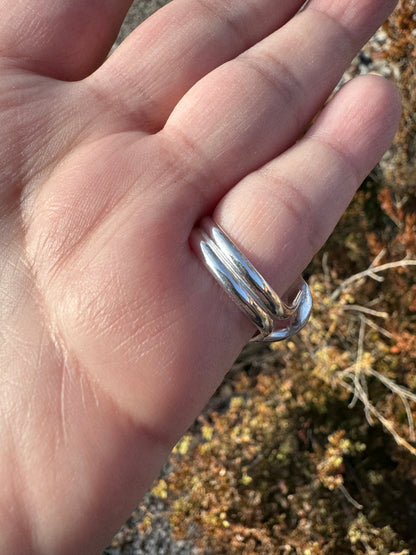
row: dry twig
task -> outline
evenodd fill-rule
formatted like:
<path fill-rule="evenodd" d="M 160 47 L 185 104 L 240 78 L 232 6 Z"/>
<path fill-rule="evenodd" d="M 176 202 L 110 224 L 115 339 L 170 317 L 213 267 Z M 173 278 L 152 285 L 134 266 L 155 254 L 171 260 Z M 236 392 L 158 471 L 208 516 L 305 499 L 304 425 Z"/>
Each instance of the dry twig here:
<path fill-rule="evenodd" d="M 416 266 L 416 260 L 410 259 L 404 259 L 394 262 L 388 263 L 375 267 L 373 266 L 374 262 L 371 266 L 364 271 L 358 273 L 350 277 L 343 281 L 340 285 L 332 294 L 330 298 L 331 301 L 335 301 L 339 296 L 348 286 L 357 281 L 369 277 L 377 281 L 381 282 L 385 279 L 383 277 L 378 275 L 380 273 L 390 269 L 409 266 Z"/>

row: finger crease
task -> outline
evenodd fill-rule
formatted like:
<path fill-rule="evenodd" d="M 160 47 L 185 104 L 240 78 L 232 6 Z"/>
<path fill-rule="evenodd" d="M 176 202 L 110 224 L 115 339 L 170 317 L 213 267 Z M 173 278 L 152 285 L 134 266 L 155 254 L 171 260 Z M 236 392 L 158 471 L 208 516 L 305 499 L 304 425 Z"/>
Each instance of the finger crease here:
<path fill-rule="evenodd" d="M 170 126 L 169 130 L 165 127 L 163 133 L 171 144 L 173 145 L 175 154 L 172 163 L 182 167 L 185 161 L 185 167 L 190 168 L 186 173 L 188 174 L 187 181 L 192 180 L 194 192 L 198 192 L 200 200 L 200 210 L 204 207 L 208 207 L 212 208 L 219 199 L 213 199 L 212 191 L 215 184 L 215 189 L 220 191 L 224 189 L 225 185 L 214 170 L 212 168 L 212 160 L 209 160 L 202 150 L 185 132 L 178 128 Z M 207 191 L 207 184 L 211 185 Z"/>
<path fill-rule="evenodd" d="M 293 217 L 297 225 L 297 229 L 306 230 L 304 234 L 308 243 L 310 249 L 313 254 L 317 252 L 321 245 L 321 238 L 324 234 L 322 233 L 317 221 L 311 216 L 314 212 L 311 200 L 306 194 L 295 185 L 293 181 L 281 175 L 277 175 L 265 168 L 258 171 L 259 173 L 266 182 L 267 194 L 272 196 L 276 199 L 276 203 L 282 205 Z"/>
<path fill-rule="evenodd" d="M 328 139 L 326 139 L 321 135 L 319 136 L 315 135 L 313 136 L 308 136 L 307 139 L 309 141 L 313 141 L 317 143 L 334 154 L 338 159 L 342 163 L 348 168 L 349 172 L 354 180 L 356 188 L 360 185 L 362 180 L 361 173 L 358 168 L 353 161 L 353 156 L 347 154 L 342 148 L 337 146 L 332 142 Z"/>
<path fill-rule="evenodd" d="M 345 25 L 338 19 L 336 17 L 317 8 L 309 5 L 305 11 L 311 12 L 315 14 L 319 17 L 320 16 L 328 21 L 332 24 L 341 32 L 349 50 L 354 53 L 356 50 L 355 42 L 352 34 L 347 26 Z"/>
<path fill-rule="evenodd" d="M 231 31 L 234 37 L 238 42 L 238 48 L 246 50 L 252 45 L 251 41 L 244 39 L 245 34 L 247 34 L 247 27 L 242 28 L 231 15 L 229 10 L 222 4 L 220 9 L 210 0 L 198 0 L 199 5 L 218 20 L 227 27 L 228 30 Z M 227 35 L 229 34 L 225 31 Z"/>
<path fill-rule="evenodd" d="M 297 102 L 297 99 L 302 98 L 304 88 L 302 84 L 287 64 L 266 53 L 256 56 L 244 54 L 235 59 L 238 60 L 259 75 L 261 79 L 269 85 L 273 90 L 278 92 L 283 98 L 282 105 L 285 105 L 285 112 L 291 106 L 291 115 L 296 119 L 296 129 L 301 129 L 301 123 L 304 119 L 300 109 L 295 110 L 293 106 L 302 106 L 301 102 Z M 266 69 L 265 64 L 271 65 L 272 70 Z"/>
<path fill-rule="evenodd" d="M 133 110 L 128 104 L 125 95 L 118 95 L 117 100 L 113 96 L 107 95 L 98 82 L 92 77 L 84 81 L 88 87 L 88 90 L 98 103 L 103 106 L 104 110 L 112 112 L 119 116 L 123 117 L 127 120 L 129 129 L 135 130 L 139 130 L 150 133 L 155 133 L 161 129 L 159 125 L 155 126 L 148 114 L 157 113 L 158 108 L 152 100 L 139 85 L 136 81 L 134 82 L 135 100 Z M 118 73 L 117 75 L 111 74 L 112 81 L 118 81 L 119 87 L 124 80 L 124 90 L 133 90 L 132 84 L 128 76 L 123 73 Z M 146 109 L 139 110 L 137 100 L 138 97 L 142 99 L 144 105 L 146 105 Z"/>

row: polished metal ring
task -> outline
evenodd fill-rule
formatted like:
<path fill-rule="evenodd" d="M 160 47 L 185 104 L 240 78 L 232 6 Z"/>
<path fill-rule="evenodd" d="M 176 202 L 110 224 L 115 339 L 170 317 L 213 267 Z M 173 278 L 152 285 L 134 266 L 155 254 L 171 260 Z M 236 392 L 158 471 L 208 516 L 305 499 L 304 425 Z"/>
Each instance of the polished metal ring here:
<path fill-rule="evenodd" d="M 302 278 L 299 279 L 299 289 L 291 302 L 287 303 L 283 301 L 220 227 L 210 218 L 204 218 L 199 227 L 194 230 L 192 237 L 192 244 L 202 262 L 224 290 L 260 331 L 250 341 L 274 342 L 284 340 L 294 335 L 304 327 L 308 320 L 311 312 L 312 302 L 311 294 L 308 286 Z"/>

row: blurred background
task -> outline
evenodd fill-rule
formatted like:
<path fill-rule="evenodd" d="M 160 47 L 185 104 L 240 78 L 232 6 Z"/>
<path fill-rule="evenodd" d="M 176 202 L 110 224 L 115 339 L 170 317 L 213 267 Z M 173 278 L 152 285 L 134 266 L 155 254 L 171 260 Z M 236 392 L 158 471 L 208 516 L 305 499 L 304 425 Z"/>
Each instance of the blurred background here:
<path fill-rule="evenodd" d="M 315 257 L 306 272 L 314 298 L 314 309 L 310 325 L 291 341 L 270 346 L 248 345 L 207 407 L 175 449 L 157 481 L 102 555 L 174 554 L 378 554 L 415 554 L 416 550 L 416 318 L 416 0 L 401 0 L 395 13 L 358 55 L 344 76 L 341 85 L 358 74 L 376 72 L 395 82 L 403 97 L 403 121 L 391 148 L 364 183 L 330 240 Z M 135 0 L 116 43 L 120 43 L 140 22 L 167 2 L 159 0 Z"/>

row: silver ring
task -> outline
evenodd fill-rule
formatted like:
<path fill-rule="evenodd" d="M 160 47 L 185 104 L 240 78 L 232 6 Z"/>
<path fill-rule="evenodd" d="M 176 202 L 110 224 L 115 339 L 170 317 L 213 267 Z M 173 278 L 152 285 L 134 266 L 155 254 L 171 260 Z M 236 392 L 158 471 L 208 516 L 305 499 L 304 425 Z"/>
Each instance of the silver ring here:
<path fill-rule="evenodd" d="M 250 341 L 275 342 L 290 338 L 305 326 L 310 316 L 312 305 L 312 297 L 308 286 L 304 280 L 300 278 L 300 286 L 293 300 L 289 303 L 283 302 L 277 294 L 220 227 L 210 218 L 203 218 L 200 227 L 195 229 L 192 236 L 192 245 L 202 262 L 224 290 L 255 325 L 259 331 Z"/>

